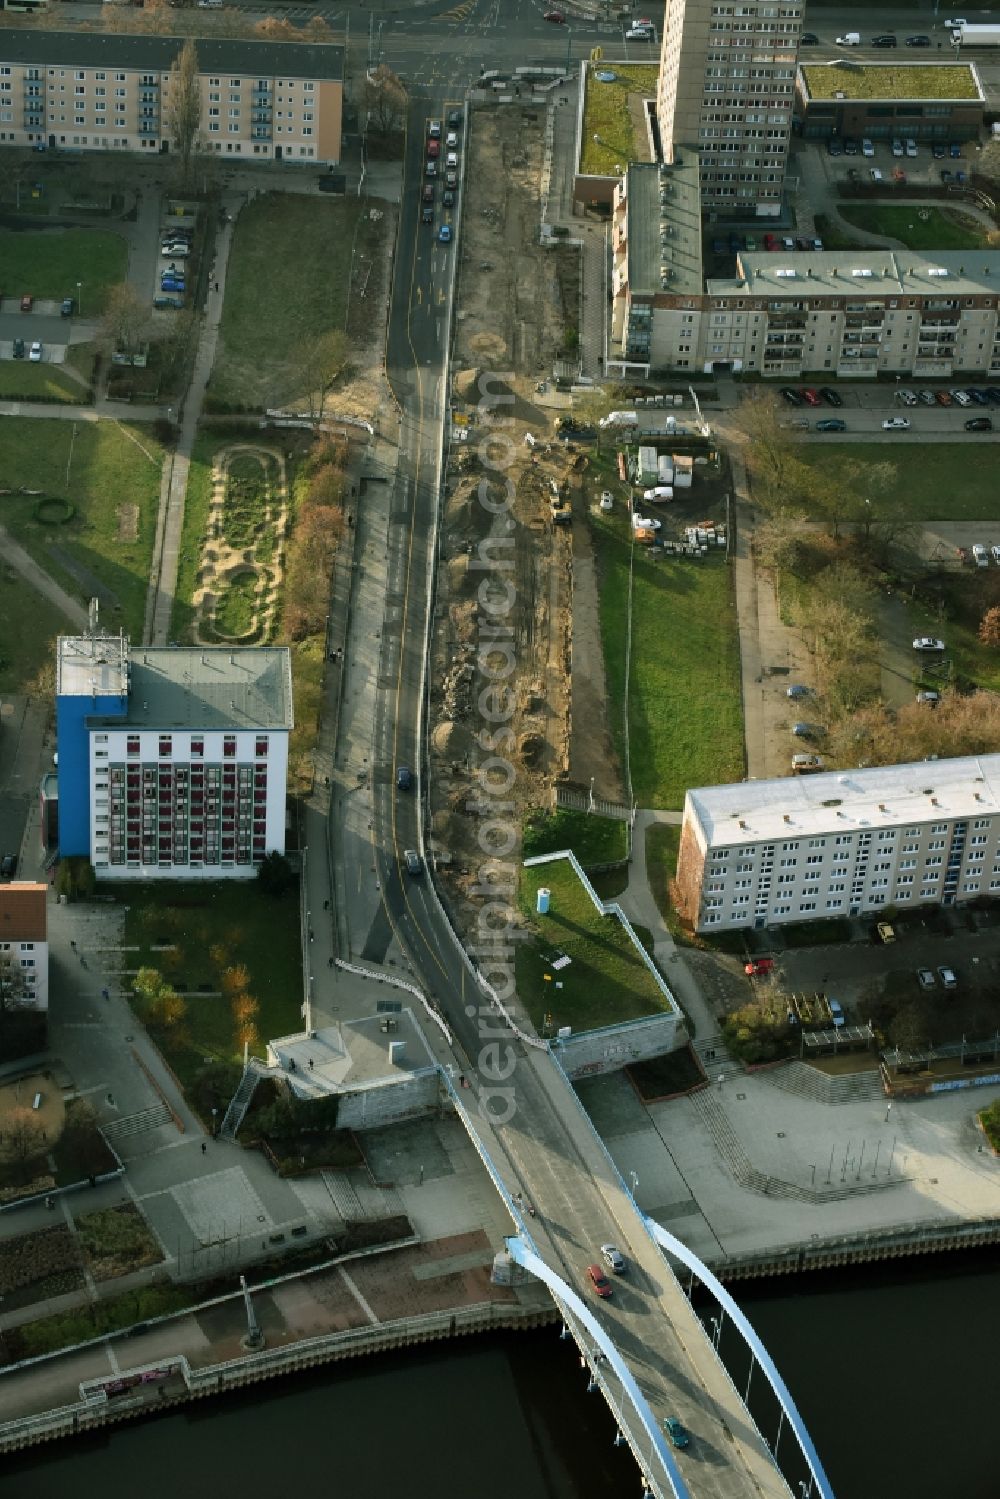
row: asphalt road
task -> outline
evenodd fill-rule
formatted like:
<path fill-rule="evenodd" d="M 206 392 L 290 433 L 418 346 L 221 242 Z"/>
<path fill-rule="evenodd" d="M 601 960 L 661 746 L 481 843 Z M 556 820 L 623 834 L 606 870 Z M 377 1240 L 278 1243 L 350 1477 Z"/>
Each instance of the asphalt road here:
<path fill-rule="evenodd" d="M 651 1242 L 551 1058 L 520 1043 L 485 1002 L 436 896 L 430 873 L 407 874 L 406 850 L 423 850 L 420 821 L 424 796 L 396 789 L 398 767 L 421 767 L 422 700 L 436 515 L 439 499 L 446 342 L 457 249 L 439 245 L 440 187 L 432 227 L 419 222 L 427 119 L 443 117 L 452 101 L 442 94 L 411 107 L 387 346 L 387 373 L 401 413 L 398 470 L 391 503 L 384 619 L 380 639 L 372 750 L 374 763 L 387 767 L 373 788 L 372 849 L 386 919 L 408 957 L 416 980 L 438 1005 L 456 1036 L 471 1081 L 470 1109 L 485 1112 L 484 1091 L 494 1081 L 484 1027 L 510 1063 L 511 1118 L 492 1129 L 512 1173 L 537 1211 L 529 1226 L 542 1255 L 585 1298 L 586 1266 L 598 1259 L 600 1243 L 616 1242 L 631 1261 L 628 1276 L 617 1278 L 611 1302 L 589 1301 L 633 1369 L 658 1418 L 678 1414 L 696 1436 L 690 1453 L 679 1459 L 692 1493 L 719 1499 L 785 1492 L 768 1456 L 719 1367 L 697 1319 Z M 461 244 L 461 203 L 453 221 Z"/>

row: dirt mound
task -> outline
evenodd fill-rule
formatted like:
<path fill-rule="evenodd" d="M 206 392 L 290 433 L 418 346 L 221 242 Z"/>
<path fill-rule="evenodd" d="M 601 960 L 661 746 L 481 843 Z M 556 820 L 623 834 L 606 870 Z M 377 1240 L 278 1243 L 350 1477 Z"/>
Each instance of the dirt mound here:
<path fill-rule="evenodd" d="M 520 736 L 518 743 L 518 753 L 522 763 L 527 768 L 538 766 L 545 754 L 545 741 L 542 735 L 538 733 L 528 733 Z"/>
<path fill-rule="evenodd" d="M 454 751 L 457 734 L 457 728 L 453 721 L 444 720 L 435 726 L 431 735 L 431 741 L 434 751 L 446 759 Z"/>

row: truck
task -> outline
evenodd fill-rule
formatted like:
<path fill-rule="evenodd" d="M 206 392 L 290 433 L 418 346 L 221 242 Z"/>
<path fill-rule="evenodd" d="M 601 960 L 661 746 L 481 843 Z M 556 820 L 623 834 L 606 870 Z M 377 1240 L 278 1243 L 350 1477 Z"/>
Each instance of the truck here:
<path fill-rule="evenodd" d="M 658 478 L 658 457 L 656 449 L 651 446 L 640 446 L 638 452 L 638 462 L 637 483 L 644 485 L 655 485 Z"/>
<path fill-rule="evenodd" d="M 961 26 L 952 31 L 951 38 L 953 44 L 969 47 L 987 47 L 1000 46 L 1000 24 L 970 24 L 964 21 Z"/>

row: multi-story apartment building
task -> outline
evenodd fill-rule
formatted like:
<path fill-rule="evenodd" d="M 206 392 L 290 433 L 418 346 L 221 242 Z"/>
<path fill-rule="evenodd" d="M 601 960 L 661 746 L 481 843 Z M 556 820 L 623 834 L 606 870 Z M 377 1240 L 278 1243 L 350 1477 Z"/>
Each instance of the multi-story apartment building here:
<path fill-rule="evenodd" d="M 15 881 L 0 885 L 0 988 L 4 1010 L 17 1013 L 24 1011 L 48 1011 L 47 885 L 40 883 Z"/>
<path fill-rule="evenodd" d="M 165 154 L 172 149 L 170 123 L 171 71 L 184 39 L 151 35 L 2 29 L 0 33 L 0 145 L 79 151 L 108 150 Z M 309 165 L 340 162 L 344 50 L 336 45 L 198 38 L 196 42 L 201 95 L 200 148 L 219 155 Z"/>
<path fill-rule="evenodd" d="M 81 637 L 60 637 L 57 646 L 56 710 L 59 759 L 59 853 L 89 857 L 99 878 L 248 878 L 268 852 L 284 850 L 288 739 L 293 720 L 290 654 L 286 648 L 131 648 L 127 639 L 94 633 Z"/>
<path fill-rule="evenodd" d="M 803 11 L 803 0 L 745 0 L 741 5 L 713 0 L 666 0 L 657 95 L 657 119 L 663 156 L 669 163 L 683 143 L 696 148 L 700 154 L 702 203 L 706 211 L 742 219 L 779 215 L 791 129 L 798 47 Z"/>
<path fill-rule="evenodd" d="M 686 794 L 676 881 L 680 910 L 697 930 L 769 926 L 833 916 L 859 916 L 892 906 L 949 905 L 985 896 L 1000 897 L 1000 754 L 701 788 Z"/>
<path fill-rule="evenodd" d="M 911 252 L 863 249 L 839 252 L 771 251 L 740 253 L 735 278 L 709 281 L 700 291 L 695 284 L 696 234 L 689 208 L 674 214 L 669 196 L 657 208 L 634 207 L 650 198 L 649 167 L 632 167 L 616 190 L 613 223 L 612 307 L 608 354 L 608 369 L 733 370 L 789 379 L 808 373 L 870 378 L 885 373 L 941 379 L 959 371 L 1000 376 L 1000 251 Z M 660 230 L 664 257 L 637 254 L 635 222 L 640 212 L 662 215 Z M 645 340 L 635 339 L 632 329 L 643 327 Z"/>

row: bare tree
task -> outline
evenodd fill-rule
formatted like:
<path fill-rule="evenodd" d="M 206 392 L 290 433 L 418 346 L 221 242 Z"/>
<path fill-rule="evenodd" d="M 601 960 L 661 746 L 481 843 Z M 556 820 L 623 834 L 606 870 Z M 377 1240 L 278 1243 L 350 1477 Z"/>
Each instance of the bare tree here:
<path fill-rule="evenodd" d="M 117 351 L 125 354 L 130 358 L 138 349 L 149 331 L 151 318 L 147 301 L 132 283 L 126 282 L 111 287 L 106 296 L 105 311 L 101 321 L 101 334 L 112 353 Z"/>
<path fill-rule="evenodd" d="M 28 1107 L 16 1107 L 8 1113 L 4 1122 L 3 1137 L 4 1151 L 17 1165 L 21 1174 L 25 1175 L 28 1162 L 41 1153 L 47 1144 L 46 1132 L 36 1114 Z"/>
<path fill-rule="evenodd" d="M 345 333 L 338 329 L 332 329 L 316 336 L 303 350 L 300 368 L 300 378 L 307 388 L 310 416 L 319 422 L 323 419 L 327 396 L 344 370 L 347 359 L 348 344 Z"/>
<path fill-rule="evenodd" d="M 191 179 L 193 157 L 199 142 L 202 104 L 197 53 L 193 39 L 188 37 L 171 67 L 169 92 L 166 111 L 166 122 L 180 165 L 180 179 L 183 187 L 188 187 Z"/>
<path fill-rule="evenodd" d="M 371 123 L 382 136 L 390 135 L 401 127 L 406 112 L 407 98 L 405 88 L 396 74 L 386 64 L 381 64 L 367 75 L 365 91 L 365 106 Z"/>

